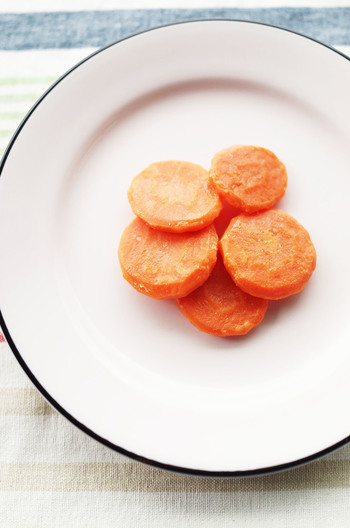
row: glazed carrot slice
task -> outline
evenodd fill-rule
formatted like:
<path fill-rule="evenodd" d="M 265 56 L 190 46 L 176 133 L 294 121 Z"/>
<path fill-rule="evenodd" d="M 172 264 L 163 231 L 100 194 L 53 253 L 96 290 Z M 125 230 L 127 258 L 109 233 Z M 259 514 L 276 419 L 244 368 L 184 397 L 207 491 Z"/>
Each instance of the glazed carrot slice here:
<path fill-rule="evenodd" d="M 267 300 L 254 297 L 244 292 L 235 284 L 226 270 L 220 256 L 219 255 L 217 263 L 207 281 L 200 287 L 187 296 L 176 300 L 177 306 L 189 321 L 200 330 L 216 336 L 228 336 L 243 335 L 247 333 L 262 321 L 268 306 Z"/>
<path fill-rule="evenodd" d="M 199 230 L 211 224 L 218 215 L 222 207 L 220 198 L 209 178 L 208 172 L 200 166 L 192 163 L 179 161 L 163 161 L 152 164 L 134 178 L 128 192 L 128 198 L 134 213 L 154 228 L 170 232 L 182 232 Z"/>
<path fill-rule="evenodd" d="M 219 152 L 213 157 L 209 174 L 219 194 L 223 196 L 231 205 L 247 213 L 251 213 L 270 208 L 284 195 L 287 183 L 287 175 L 286 168 L 273 152 L 261 147 L 236 145 Z"/>
<path fill-rule="evenodd" d="M 121 268 L 124 278 L 138 291 L 156 299 L 174 298 L 186 295 L 205 282 L 214 266 L 217 259 L 218 236 L 213 225 L 196 232 L 178 234 L 159 231 L 152 228 L 139 218 L 135 218 L 123 233 L 120 241 L 118 254 Z"/>
<path fill-rule="evenodd" d="M 232 219 L 220 242 L 220 247 L 226 268 L 238 286 L 249 294 L 268 299 L 280 299 L 299 292 L 305 287 L 315 268 L 316 262 L 316 254 L 314 246 L 306 229 L 291 216 L 281 210 L 273 209 L 251 215 L 241 214 Z"/>

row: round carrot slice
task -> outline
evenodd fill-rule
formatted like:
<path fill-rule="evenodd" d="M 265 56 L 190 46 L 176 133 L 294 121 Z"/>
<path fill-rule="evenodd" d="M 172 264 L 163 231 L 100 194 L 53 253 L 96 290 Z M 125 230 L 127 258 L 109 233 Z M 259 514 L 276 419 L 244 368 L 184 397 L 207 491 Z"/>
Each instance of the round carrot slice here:
<path fill-rule="evenodd" d="M 209 178 L 208 172 L 200 166 L 192 163 L 179 161 L 163 161 L 152 164 L 134 178 L 128 192 L 128 198 L 133 212 L 151 226 L 157 229 L 172 232 L 182 232 L 199 230 L 209 225 L 219 214 L 222 207 L 220 198 Z"/>
<path fill-rule="evenodd" d="M 186 295 L 205 282 L 214 266 L 217 259 L 218 236 L 213 225 L 209 226 L 203 230 L 191 233 L 177 234 L 158 231 L 150 227 L 139 218 L 135 218 L 123 233 L 120 242 L 118 255 L 124 278 L 138 291 L 156 299 L 174 298 Z"/>
<path fill-rule="evenodd" d="M 284 195 L 287 183 L 287 174 L 285 166 L 271 151 L 261 147 L 236 145 L 219 152 L 213 157 L 209 174 L 219 194 L 223 196 L 231 205 L 247 213 L 251 213 L 270 208 Z"/>
<path fill-rule="evenodd" d="M 291 216 L 281 210 L 273 209 L 251 215 L 241 214 L 232 219 L 220 242 L 220 246 L 226 268 L 238 286 L 249 294 L 268 299 L 279 299 L 299 292 L 305 287 L 315 268 L 316 262 L 316 254 L 314 246 L 306 229 Z"/>
<path fill-rule="evenodd" d="M 262 321 L 268 306 L 267 300 L 254 297 L 244 292 L 235 284 L 226 270 L 222 261 L 220 256 L 207 282 L 187 296 L 176 300 L 177 306 L 189 321 L 200 330 L 216 336 L 228 336 L 243 335 L 247 333 Z"/>

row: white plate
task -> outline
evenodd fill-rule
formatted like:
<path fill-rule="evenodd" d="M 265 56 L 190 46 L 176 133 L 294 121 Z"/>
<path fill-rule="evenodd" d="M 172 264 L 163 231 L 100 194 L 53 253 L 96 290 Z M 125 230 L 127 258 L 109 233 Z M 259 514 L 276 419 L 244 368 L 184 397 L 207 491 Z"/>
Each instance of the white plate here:
<path fill-rule="evenodd" d="M 162 467 L 205 474 L 236 475 L 280 469 L 305 461 L 349 440 L 350 366 L 350 327 L 348 323 L 350 223 L 350 126 L 350 63 L 343 55 L 310 39 L 279 28 L 238 21 L 203 21 L 174 25 L 139 34 L 96 53 L 64 76 L 38 103 L 17 132 L 3 160 L 0 187 L 0 284 L 2 323 L 12 349 L 35 384 L 60 411 L 82 429 L 112 448 Z M 248 336 L 236 339 L 211 337 L 194 329 L 171 301 L 155 301 L 136 292 L 123 280 L 116 255 L 120 236 L 132 216 L 126 195 L 132 177 L 154 160 L 183 159 L 209 167 L 213 153 L 234 143 L 262 145 L 274 151 L 287 166 L 289 177 L 288 191 L 279 206 L 297 218 L 309 230 L 319 256 L 316 271 L 304 292 L 282 302 L 271 302 L 264 322 Z"/>

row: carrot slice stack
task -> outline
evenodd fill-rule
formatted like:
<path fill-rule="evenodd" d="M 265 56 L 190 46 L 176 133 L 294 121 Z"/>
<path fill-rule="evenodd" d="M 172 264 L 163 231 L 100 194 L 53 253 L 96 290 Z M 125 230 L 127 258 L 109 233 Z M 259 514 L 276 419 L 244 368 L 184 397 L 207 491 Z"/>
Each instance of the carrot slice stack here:
<path fill-rule="evenodd" d="M 249 294 L 268 299 L 280 299 L 299 292 L 305 287 L 315 268 L 316 262 L 316 254 L 314 246 L 306 229 L 291 216 L 281 210 L 273 209 L 251 215 L 241 214 L 233 218 L 220 241 L 220 246 L 226 268 L 238 286 Z"/>
<path fill-rule="evenodd" d="M 206 281 L 216 262 L 217 258 L 218 236 L 213 225 L 199 231 L 179 234 L 163 232 L 151 228 L 139 218 L 135 218 L 124 231 L 120 241 L 118 254 L 121 267 L 124 278 L 138 291 L 156 299 L 173 298 L 187 295 Z"/>
<path fill-rule="evenodd" d="M 284 195 L 287 183 L 287 174 L 285 166 L 270 150 L 261 147 L 236 145 L 219 152 L 213 157 L 209 174 L 218 193 L 222 196 L 233 206 L 247 213 L 251 213 L 270 208 Z"/>
<path fill-rule="evenodd" d="M 208 280 L 200 287 L 187 296 L 176 300 L 177 306 L 189 321 L 200 330 L 216 336 L 227 336 L 244 335 L 260 323 L 263 319 L 268 306 L 267 300 L 254 297 L 244 292 L 235 284 L 225 268 L 220 256 Z"/>
<path fill-rule="evenodd" d="M 163 161 L 152 164 L 134 178 L 128 192 L 128 198 L 134 213 L 155 229 L 173 232 L 182 232 L 199 230 L 211 224 L 221 211 L 222 206 L 220 198 L 209 178 L 208 172 L 200 166 L 192 163 L 180 161 Z"/>

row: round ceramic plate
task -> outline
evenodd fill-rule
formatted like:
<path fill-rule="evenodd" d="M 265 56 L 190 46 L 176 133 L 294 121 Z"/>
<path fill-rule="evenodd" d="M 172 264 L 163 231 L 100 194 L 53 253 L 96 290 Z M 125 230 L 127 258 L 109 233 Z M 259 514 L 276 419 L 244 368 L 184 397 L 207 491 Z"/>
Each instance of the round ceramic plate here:
<path fill-rule="evenodd" d="M 47 399 L 77 426 L 110 447 L 138 459 L 170 469 L 212 475 L 242 475 L 285 468 L 309 460 L 349 441 L 350 363 L 350 328 L 348 321 L 350 234 L 350 127 L 350 63 L 344 56 L 313 40 L 279 28 L 241 21 L 200 21 L 169 26 L 139 34 L 101 50 L 71 70 L 43 96 L 18 129 L 3 160 L 0 187 L 0 280 L 1 322 L 10 345 L 25 370 Z M 137 293 L 122 277 L 116 253 L 121 233 L 133 216 L 127 200 L 127 190 L 134 175 L 156 160 L 183 159 L 209 167 L 213 154 L 236 143 L 259 145 L 271 149 L 286 165 L 289 177 L 287 193 L 278 206 L 294 216 L 309 230 L 317 251 L 317 269 L 303 292 L 283 301 L 271 302 L 263 323 L 244 338 L 217 338 L 198 331 L 181 315 L 173 301 L 157 301 Z"/>

